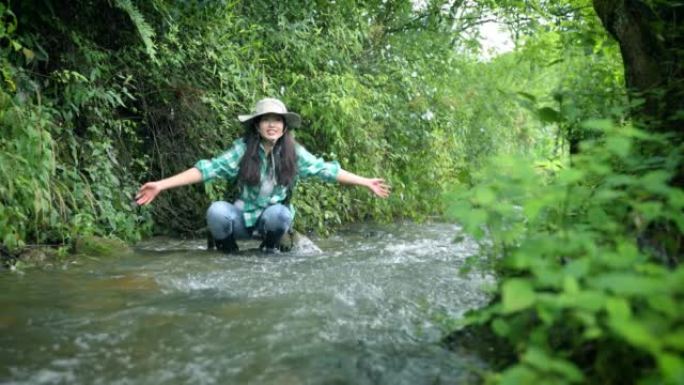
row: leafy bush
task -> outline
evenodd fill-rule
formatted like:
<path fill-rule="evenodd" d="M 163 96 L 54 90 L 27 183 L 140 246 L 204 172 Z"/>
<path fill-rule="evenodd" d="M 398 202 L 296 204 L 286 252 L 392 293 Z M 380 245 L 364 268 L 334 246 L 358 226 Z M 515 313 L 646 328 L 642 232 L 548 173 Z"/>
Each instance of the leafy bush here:
<path fill-rule="evenodd" d="M 576 383 L 619 384 L 624 383 L 681 384 L 684 380 L 684 267 L 677 261 L 684 224 L 684 191 L 670 185 L 670 179 L 681 163 L 682 148 L 672 148 L 666 137 L 652 135 L 628 125 L 613 124 L 607 120 L 585 121 L 584 129 L 594 132 L 597 138 L 582 142 L 580 154 L 574 157 L 572 166 L 566 165 L 557 170 L 537 167 L 528 158 L 498 157 L 476 177 L 477 184 L 472 190 L 453 193 L 450 213 L 464 223 L 468 231 L 480 239 L 487 256 L 482 262 L 484 267 L 493 268 L 501 274 L 498 295 L 491 304 L 468 315 L 465 324 L 485 324 L 511 343 L 517 353 L 518 360 L 499 373 L 488 377 L 489 382 L 505 384 L 529 383 L 562 384 Z M 660 158 L 643 152 L 643 148 L 659 147 Z"/>

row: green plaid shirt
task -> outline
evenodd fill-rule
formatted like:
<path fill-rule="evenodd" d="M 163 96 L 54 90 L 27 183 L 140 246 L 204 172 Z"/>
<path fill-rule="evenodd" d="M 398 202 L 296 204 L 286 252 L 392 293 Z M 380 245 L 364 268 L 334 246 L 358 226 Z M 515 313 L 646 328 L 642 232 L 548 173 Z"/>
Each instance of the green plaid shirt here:
<path fill-rule="evenodd" d="M 239 163 L 246 150 L 246 142 L 241 138 L 234 142 L 232 147 L 221 155 L 209 160 L 200 160 L 193 166 L 201 172 L 204 183 L 218 177 L 232 181 L 236 180 L 239 172 Z M 255 225 L 262 212 L 270 205 L 284 202 L 287 196 L 288 187 L 276 184 L 269 195 L 260 195 L 261 186 L 242 185 L 240 191 L 240 198 L 244 203 L 243 215 L 247 228 Z M 297 165 L 297 178 L 305 179 L 314 176 L 326 182 L 335 182 L 340 169 L 339 162 L 326 162 L 310 153 L 302 146 L 297 143 L 296 147 Z M 269 167 L 264 148 L 260 145 L 259 158 L 260 156 L 260 166 L 261 184 L 268 180 Z M 290 209 L 294 216 L 294 209 L 290 205 Z"/>

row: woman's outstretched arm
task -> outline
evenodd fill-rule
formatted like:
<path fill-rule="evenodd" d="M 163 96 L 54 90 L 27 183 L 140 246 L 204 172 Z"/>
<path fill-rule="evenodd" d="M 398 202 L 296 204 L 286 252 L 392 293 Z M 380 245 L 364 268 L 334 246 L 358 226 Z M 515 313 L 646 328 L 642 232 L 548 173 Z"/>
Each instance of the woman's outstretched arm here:
<path fill-rule="evenodd" d="M 368 188 L 376 195 L 380 197 L 385 198 L 389 196 L 391 188 L 387 185 L 383 179 L 375 178 L 366 178 L 352 173 L 343 169 L 340 169 L 336 179 L 339 183 L 363 186 Z"/>
<path fill-rule="evenodd" d="M 197 183 L 202 181 L 202 174 L 197 168 L 194 167 L 170 177 L 158 181 L 148 182 L 141 186 L 135 198 L 136 203 L 139 205 L 145 205 L 151 203 L 161 191 L 186 185 Z"/>

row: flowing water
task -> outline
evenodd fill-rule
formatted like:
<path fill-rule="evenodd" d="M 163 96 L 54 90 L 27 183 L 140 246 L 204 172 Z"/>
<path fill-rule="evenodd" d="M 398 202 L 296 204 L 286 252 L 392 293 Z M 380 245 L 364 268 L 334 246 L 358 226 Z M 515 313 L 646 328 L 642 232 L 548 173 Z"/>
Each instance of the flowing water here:
<path fill-rule="evenodd" d="M 401 224 L 386 226 L 357 225 L 326 239 L 315 239 L 322 253 L 298 252 L 269 256 L 250 251 L 233 257 L 204 250 L 204 242 L 156 240 L 139 245 L 134 254 L 113 258 L 82 258 L 74 262 L 23 272 L 0 272 L 0 384 L 425 384 L 468 384 L 470 369 L 479 365 L 475 358 L 446 350 L 440 344 L 443 333 L 437 314 L 456 318 L 487 300 L 482 287 L 492 279 L 478 275 L 460 277 L 457 272 L 467 256 L 477 253 L 476 244 L 467 240 L 455 243 L 451 240 L 460 232 L 457 226 L 444 224 Z"/>

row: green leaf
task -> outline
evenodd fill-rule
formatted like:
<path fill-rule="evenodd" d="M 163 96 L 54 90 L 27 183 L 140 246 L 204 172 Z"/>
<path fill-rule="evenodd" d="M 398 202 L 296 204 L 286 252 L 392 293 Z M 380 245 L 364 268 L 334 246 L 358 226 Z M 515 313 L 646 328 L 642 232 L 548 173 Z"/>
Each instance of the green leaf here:
<path fill-rule="evenodd" d="M 563 268 L 564 272 L 569 275 L 576 278 L 582 278 L 588 274 L 591 266 L 591 262 L 589 258 L 580 258 L 571 261 Z"/>
<path fill-rule="evenodd" d="M 577 182 L 583 179 L 585 174 L 583 171 L 576 169 L 572 168 L 568 168 L 560 171 L 558 175 L 558 182 L 562 184 L 572 184 Z"/>
<path fill-rule="evenodd" d="M 641 275 L 632 273 L 610 272 L 595 276 L 588 280 L 588 284 L 592 287 L 600 289 L 607 290 L 619 295 L 638 296 L 646 297 L 653 294 L 667 292 L 668 288 L 667 284 L 661 279 Z"/>
<path fill-rule="evenodd" d="M 622 158 L 624 158 L 628 156 L 631 150 L 631 141 L 629 138 L 617 136 L 611 136 L 606 139 L 605 145 L 607 150 L 616 155 Z"/>
<path fill-rule="evenodd" d="M 665 345 L 679 350 L 679 351 L 684 352 L 684 328 L 680 328 L 666 335 L 663 339 Z"/>
<path fill-rule="evenodd" d="M 633 265 L 636 258 L 632 258 L 631 256 L 619 253 L 606 251 L 598 256 L 599 262 L 607 267 L 616 269 L 627 268 Z"/>
<path fill-rule="evenodd" d="M 622 298 L 613 297 L 607 299 L 606 304 L 606 309 L 610 317 L 616 319 L 626 319 L 631 318 L 631 314 L 632 314 L 630 306 L 626 299 Z"/>
<path fill-rule="evenodd" d="M 665 383 L 674 384 L 682 384 L 684 381 L 684 360 L 681 355 L 679 356 L 672 354 L 659 354 L 657 357 L 658 365 L 662 371 L 667 382 Z"/>
<path fill-rule="evenodd" d="M 482 209 L 470 209 L 465 216 L 466 217 L 461 218 L 465 223 L 469 231 L 473 231 L 474 230 L 486 222 L 488 217 L 488 213 Z"/>
<path fill-rule="evenodd" d="M 575 278 L 571 276 L 565 276 L 563 282 L 563 288 L 566 294 L 570 295 L 574 295 L 578 293 L 580 291 L 579 284 L 576 278 Z"/>
<path fill-rule="evenodd" d="M 475 201 L 480 204 L 485 206 L 490 204 L 496 200 L 496 196 L 492 189 L 483 186 L 479 186 L 479 187 L 475 189 Z"/>
<path fill-rule="evenodd" d="M 660 341 L 657 336 L 650 332 L 645 325 L 634 320 L 623 318 L 611 318 L 608 323 L 611 329 L 623 338 L 636 347 L 641 348 L 653 353 L 660 349 Z"/>
<path fill-rule="evenodd" d="M 576 301 L 576 307 L 594 312 L 598 311 L 604 307 L 607 299 L 605 295 L 601 292 L 588 290 L 579 292 L 575 297 Z"/>
<path fill-rule="evenodd" d="M 492 323 L 492 328 L 496 334 L 502 337 L 507 337 L 510 332 L 510 327 L 507 322 L 499 318 L 496 318 Z"/>
<path fill-rule="evenodd" d="M 671 177 L 670 173 L 662 170 L 659 170 L 646 173 L 640 180 L 641 185 L 648 191 L 659 194 L 668 195 L 670 190 L 668 183 Z"/>
<path fill-rule="evenodd" d="M 572 383 L 582 382 L 585 379 L 583 374 L 576 365 L 569 361 L 561 359 L 555 359 L 551 361 L 550 366 L 553 371 L 561 374 Z"/>
<path fill-rule="evenodd" d="M 515 278 L 516 279 L 510 279 L 504 282 L 502 286 L 502 311 L 505 313 L 510 313 L 522 310 L 534 304 L 535 300 L 535 293 L 529 281 L 527 280 Z"/>
<path fill-rule="evenodd" d="M 35 55 L 33 51 L 27 48 L 22 48 L 22 52 L 24 55 L 24 56 L 28 62 L 32 61 L 35 57 Z"/>
<path fill-rule="evenodd" d="M 501 385 L 509 385 L 532 384 L 536 384 L 540 383 L 538 377 L 534 371 L 523 365 L 516 365 L 505 370 L 501 373 L 501 377 L 499 383 Z"/>
<path fill-rule="evenodd" d="M 557 58 L 546 64 L 548 67 L 552 66 L 556 64 L 564 62 L 564 59 L 562 58 Z"/>
<path fill-rule="evenodd" d="M 519 95 L 533 102 L 536 102 L 536 97 L 533 95 L 532 94 L 520 91 L 519 90 L 518 95 Z"/>
<path fill-rule="evenodd" d="M 543 372 L 554 372 L 560 374 L 571 382 L 581 382 L 584 378 L 582 372 L 572 363 L 566 360 L 559 358 L 550 356 L 542 350 L 534 347 L 530 347 L 523 356 L 522 360 L 531 366 Z"/>
<path fill-rule="evenodd" d="M 649 296 L 647 300 L 649 305 L 654 309 L 669 317 L 676 318 L 681 310 L 681 306 L 677 304 L 677 302 L 669 295 L 665 294 L 663 295 L 655 295 Z"/>
<path fill-rule="evenodd" d="M 552 108 L 548 107 L 543 107 L 537 110 L 537 114 L 539 118 L 542 122 L 549 123 L 556 123 L 561 121 L 561 117 L 560 112 Z"/>
<path fill-rule="evenodd" d="M 601 328 L 597 327 L 588 327 L 590 328 L 586 328 L 582 335 L 584 339 L 595 339 L 600 338 L 603 334 L 603 332 Z"/>
<path fill-rule="evenodd" d="M 607 131 L 613 128 L 614 125 L 612 121 L 608 119 L 590 119 L 585 121 L 580 125 L 587 130 L 594 130 L 598 131 L 603 132 Z"/>
<path fill-rule="evenodd" d="M 550 368 L 550 362 L 552 358 L 548 356 L 545 352 L 538 348 L 531 347 L 523 354 L 522 361 L 528 364 L 533 367 L 542 371 L 548 371 Z"/>
<path fill-rule="evenodd" d="M 642 214 L 645 220 L 650 221 L 656 219 L 662 215 L 663 204 L 660 202 L 654 201 L 645 202 L 635 203 L 634 206 L 635 210 L 639 213 Z"/>
<path fill-rule="evenodd" d="M 523 210 L 526 216 L 532 219 L 536 218 L 540 212 L 546 205 L 546 203 L 540 200 L 528 200 L 524 202 Z"/>

